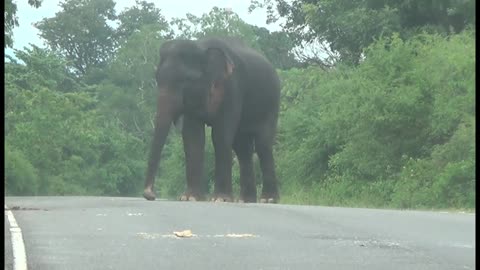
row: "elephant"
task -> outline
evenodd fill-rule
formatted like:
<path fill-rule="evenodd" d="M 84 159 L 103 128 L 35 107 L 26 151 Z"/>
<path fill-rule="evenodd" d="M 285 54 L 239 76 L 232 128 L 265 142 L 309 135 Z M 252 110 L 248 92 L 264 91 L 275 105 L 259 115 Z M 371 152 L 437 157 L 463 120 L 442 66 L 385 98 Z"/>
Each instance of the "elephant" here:
<path fill-rule="evenodd" d="M 280 100 L 280 79 L 273 65 L 261 54 L 236 38 L 209 37 L 197 40 L 172 40 L 164 42 L 159 50 L 160 59 L 156 72 L 158 91 L 157 109 L 154 125 L 154 133 L 150 151 L 145 181 L 144 198 L 148 200 L 155 200 L 155 194 L 153 190 L 155 175 L 160 163 L 161 153 L 172 123 L 176 123 L 179 118 L 183 117 L 181 131 L 185 155 L 185 163 L 187 186 L 185 193 L 179 199 L 183 201 L 206 200 L 206 188 L 202 182 L 204 170 L 205 140 L 205 126 L 211 127 L 211 136 L 214 148 L 215 162 L 215 175 L 213 201 L 222 202 L 233 202 L 232 185 L 232 155 L 234 150 L 238 160 L 240 172 L 240 193 L 239 202 L 257 203 L 257 193 L 252 155 L 256 152 L 259 159 L 263 181 L 260 203 L 277 203 L 279 199 L 278 183 L 275 168 L 273 149 L 277 128 Z"/>

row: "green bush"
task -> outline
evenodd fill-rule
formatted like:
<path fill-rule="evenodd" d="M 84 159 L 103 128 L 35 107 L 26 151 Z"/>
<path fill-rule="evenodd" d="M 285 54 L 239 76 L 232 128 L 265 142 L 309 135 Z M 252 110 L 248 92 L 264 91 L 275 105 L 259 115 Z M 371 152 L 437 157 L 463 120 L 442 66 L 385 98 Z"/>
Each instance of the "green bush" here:
<path fill-rule="evenodd" d="M 23 153 L 17 150 L 12 149 L 6 145 L 5 154 L 5 187 L 6 195 L 12 195 L 16 196 L 21 195 L 36 195 L 38 191 L 39 184 L 36 170 L 28 160 Z"/>
<path fill-rule="evenodd" d="M 307 197 L 303 200 L 319 203 L 342 205 L 360 205 L 391 206 L 404 208 L 417 207 L 473 207 L 474 197 L 474 165 L 475 73 L 474 32 L 466 31 L 446 38 L 438 35 L 420 34 L 405 41 L 395 35 L 377 41 L 365 51 L 365 59 L 358 67 L 340 66 L 330 71 L 310 68 L 300 72 L 293 70 L 282 73 L 283 82 L 282 101 L 286 103 L 282 108 L 277 147 L 277 157 L 284 201 L 291 201 L 291 197 Z M 305 192 L 294 192 L 299 184 Z"/>
<path fill-rule="evenodd" d="M 435 191 L 437 200 L 437 205 L 441 207 L 471 208 L 475 208 L 475 161 L 470 160 L 454 163 L 448 163 L 435 182 L 432 189 Z"/>
<path fill-rule="evenodd" d="M 409 208 L 430 207 L 439 203 L 435 197 L 432 188 L 435 176 L 438 172 L 433 164 L 427 160 L 415 159 L 410 158 L 397 179 L 396 178 L 396 183 L 392 197 L 392 206 L 399 208 Z"/>

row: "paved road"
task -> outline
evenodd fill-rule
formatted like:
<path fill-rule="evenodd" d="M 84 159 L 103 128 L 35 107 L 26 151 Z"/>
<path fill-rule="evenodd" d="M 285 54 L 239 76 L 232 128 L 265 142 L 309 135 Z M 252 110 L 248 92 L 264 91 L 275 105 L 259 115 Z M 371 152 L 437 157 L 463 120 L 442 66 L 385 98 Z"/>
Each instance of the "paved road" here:
<path fill-rule="evenodd" d="M 142 198 L 77 197 L 6 197 L 6 206 L 16 209 L 12 211 L 24 237 L 28 268 L 33 270 L 84 269 L 246 269 L 383 269 L 475 269 L 475 214 L 361 209 L 301 206 L 195 202 L 147 201 Z M 177 238 L 172 232 L 191 229 L 194 236 L 190 238 Z M 11 266 L 11 242 L 5 241 L 6 261 Z"/>

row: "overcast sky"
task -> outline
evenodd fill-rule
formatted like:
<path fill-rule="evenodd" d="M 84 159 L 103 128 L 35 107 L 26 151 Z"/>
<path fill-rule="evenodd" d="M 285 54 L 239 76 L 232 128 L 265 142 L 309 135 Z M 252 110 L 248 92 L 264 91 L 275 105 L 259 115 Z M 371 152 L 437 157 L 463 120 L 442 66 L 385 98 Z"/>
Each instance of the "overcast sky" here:
<path fill-rule="evenodd" d="M 241 19 L 250 24 L 265 27 L 270 30 L 280 30 L 279 24 L 271 25 L 266 25 L 266 11 L 258 9 L 249 14 L 248 12 L 249 0 L 178 0 L 146 0 L 154 3 L 156 7 L 161 9 L 162 14 L 169 20 L 173 17 L 184 17 L 186 13 L 191 13 L 198 16 L 209 11 L 215 6 L 222 8 L 231 8 L 233 12 L 237 13 Z M 13 47 L 16 49 L 21 49 L 31 43 L 41 47 L 45 46 L 38 35 L 38 31 L 32 24 L 45 18 L 52 17 L 60 10 L 58 4 L 62 1 L 58 0 L 43 0 L 41 7 L 37 9 L 29 5 L 27 0 L 16 0 L 19 26 L 14 28 L 13 35 L 14 43 Z M 126 8 L 134 5 L 135 0 L 114 0 L 116 3 L 116 8 L 117 14 Z M 12 49 L 6 49 L 5 54 L 12 55 Z"/>

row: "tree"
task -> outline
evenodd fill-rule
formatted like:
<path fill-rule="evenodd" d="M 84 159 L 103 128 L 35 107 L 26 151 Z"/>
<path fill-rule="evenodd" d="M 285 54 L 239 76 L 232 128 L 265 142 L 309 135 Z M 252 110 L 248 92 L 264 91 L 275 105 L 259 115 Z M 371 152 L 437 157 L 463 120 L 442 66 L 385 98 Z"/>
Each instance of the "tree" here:
<path fill-rule="evenodd" d="M 172 33 L 168 23 L 164 17 L 161 13 L 161 10 L 155 7 L 154 3 L 150 3 L 145 1 L 136 0 L 135 5 L 121 12 L 118 16 L 120 23 L 119 27 L 117 29 L 117 34 L 120 39 L 125 40 L 132 35 L 132 34 L 141 30 L 141 28 L 147 25 L 156 25 L 158 29 L 166 39 L 172 37 Z"/>
<path fill-rule="evenodd" d="M 4 19 L 5 33 L 4 35 L 5 39 L 4 48 L 11 47 L 13 46 L 13 31 L 14 27 L 18 26 L 18 19 L 16 15 L 17 11 L 17 7 L 16 3 L 13 2 L 13 0 L 5 0 L 5 4 Z M 28 3 L 36 8 L 40 7 L 42 0 L 28 0 Z"/>
<path fill-rule="evenodd" d="M 46 18 L 34 25 L 40 30 L 40 35 L 51 49 L 59 53 L 70 61 L 71 66 L 78 75 L 85 75 L 92 67 L 104 67 L 113 58 L 115 50 L 117 46 L 117 40 L 114 28 L 108 24 L 116 19 L 114 0 L 84 0 L 80 1 L 72 0 L 67 0 L 59 4 L 63 9 L 51 18 Z"/>
<path fill-rule="evenodd" d="M 294 44 L 292 40 L 286 32 L 280 31 L 271 32 L 267 29 L 263 27 L 252 26 L 251 26 L 256 36 L 256 43 L 259 48 L 275 67 L 281 69 L 287 69 L 298 66 L 299 62 L 295 59 L 295 55 L 293 54 Z"/>
<path fill-rule="evenodd" d="M 293 69 L 281 73 L 283 86 L 277 150 L 279 178 L 283 180 L 283 192 L 297 192 L 303 188 L 307 189 L 311 200 L 315 202 L 343 204 L 347 201 L 361 200 L 361 203 L 370 202 L 375 198 L 377 206 L 390 204 L 397 207 L 447 207 L 451 206 L 474 207 L 475 201 L 475 44 L 474 31 L 465 31 L 447 37 L 437 34 L 421 34 L 404 41 L 398 35 L 378 40 L 365 50 L 366 59 L 355 67 L 339 64 L 333 69 L 323 71 L 315 66 L 301 70 Z"/>
<path fill-rule="evenodd" d="M 18 19 L 16 16 L 17 9 L 17 5 L 12 1 L 14 0 L 6 0 L 5 3 L 4 20 L 6 21 L 4 22 L 5 28 L 5 39 L 4 48 L 13 46 L 13 28 L 18 25 Z"/>
<path fill-rule="evenodd" d="M 70 74 L 65 71 L 65 60 L 46 49 L 35 48 L 22 51 L 16 50 L 14 55 L 24 63 L 13 61 L 5 64 L 5 139 L 7 147 L 6 168 L 6 176 L 7 194 L 26 195 L 47 195 L 51 194 L 60 195 L 135 195 L 141 188 L 141 182 L 137 181 L 144 173 L 145 144 L 122 129 L 117 120 L 99 111 L 99 100 L 87 90 L 92 87 L 78 84 L 73 86 L 62 82 L 70 81 Z"/>
<path fill-rule="evenodd" d="M 171 24 L 177 27 L 180 33 L 176 36 L 180 38 L 195 39 L 212 36 L 223 36 L 236 37 L 241 39 L 249 45 L 256 46 L 255 35 L 251 26 L 243 21 L 237 14 L 226 9 L 215 7 L 214 6 L 210 12 L 199 17 L 189 13 L 186 14 L 186 18 L 176 18 L 172 20 Z"/>
<path fill-rule="evenodd" d="M 42 85 L 49 88 L 57 89 L 62 92 L 74 92 L 79 91 L 81 84 L 75 80 L 74 74 L 69 70 L 67 61 L 57 54 L 50 50 L 32 45 L 30 49 L 25 47 L 23 50 L 14 50 L 16 58 L 25 64 L 20 65 L 14 57 L 6 56 L 11 62 L 5 65 L 17 75 L 12 77 L 12 81 L 21 86 L 23 89 L 34 90 L 37 85 Z"/>
<path fill-rule="evenodd" d="M 106 77 L 99 90 L 99 98 L 102 103 L 101 107 L 103 112 L 113 118 L 118 120 L 126 131 L 147 142 L 151 135 L 156 106 L 157 85 L 154 74 L 159 60 L 159 49 L 164 40 L 160 32 L 161 25 L 147 25 L 140 28 L 140 31 L 133 33 L 118 51 L 116 58 L 107 69 L 105 73 Z"/>
<path fill-rule="evenodd" d="M 314 42 L 327 43 L 332 51 L 340 54 L 340 60 L 349 63 L 358 64 L 362 54 L 363 49 L 382 36 L 389 36 L 394 32 L 399 32 L 403 38 L 411 36 L 418 32 L 417 30 L 427 28 L 431 31 L 446 33 L 458 33 L 468 26 L 475 24 L 475 0 L 443 0 L 439 1 L 383 0 L 352 1 L 348 0 L 335 1 L 331 0 L 296 0 L 289 2 L 282 0 L 265 0 L 261 2 L 252 0 L 251 10 L 257 7 L 267 7 L 270 14 L 269 21 L 274 21 L 280 17 L 286 19 L 285 29 L 294 39 L 297 46 L 304 42 Z"/>

